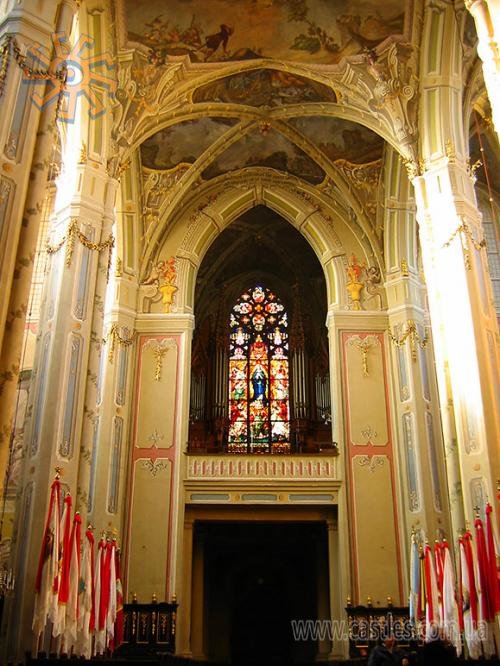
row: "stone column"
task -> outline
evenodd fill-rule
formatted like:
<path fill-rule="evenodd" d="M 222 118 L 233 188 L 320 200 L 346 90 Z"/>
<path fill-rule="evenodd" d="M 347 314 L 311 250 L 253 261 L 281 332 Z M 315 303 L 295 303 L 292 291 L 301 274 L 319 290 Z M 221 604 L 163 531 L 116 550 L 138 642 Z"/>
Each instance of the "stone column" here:
<path fill-rule="evenodd" d="M 424 289 L 417 276 L 410 274 L 404 275 L 392 273 L 386 285 L 389 303 L 389 334 L 396 387 L 395 416 L 400 445 L 398 450 L 402 479 L 401 490 L 404 496 L 403 502 L 406 528 L 400 535 L 407 547 L 412 528 L 424 530 L 427 537 L 432 540 L 439 537 L 438 530 L 445 531 L 450 538 L 447 514 L 446 481 L 443 456 L 444 450 L 440 425 L 439 406 L 433 363 L 433 349 L 428 317 L 423 306 Z M 450 447 L 447 467 L 448 481 L 453 478 L 454 458 Z M 456 492 L 456 486 L 452 484 L 448 487 L 451 493 Z M 404 293 L 414 295 L 407 300 L 403 297 Z M 451 424 L 443 423 L 447 433 Z"/>
<path fill-rule="evenodd" d="M 10 439 L 16 403 L 17 379 L 21 361 L 36 247 L 48 184 L 48 174 L 58 137 L 56 122 L 57 102 L 38 110 L 31 97 L 32 87 L 22 81 L 23 74 L 11 55 L 4 93 L 5 110 L 0 121 L 0 138 L 6 141 L 0 159 L 3 172 L 0 176 L 0 216 L 3 220 L 4 233 L 0 237 L 0 278 L 3 288 L 0 300 L 0 377 L 0 482 L 3 486 L 8 464 Z M 51 53 L 53 48 L 50 39 L 52 29 L 69 35 L 77 4 L 76 0 L 64 0 L 60 4 L 42 8 L 34 20 L 29 7 L 22 7 L 20 14 L 10 14 L 0 28 L 0 36 L 13 32 L 22 51 L 25 45 L 40 43 Z M 54 72 L 60 61 L 54 57 L 47 71 Z M 45 89 L 47 92 L 60 83 L 47 82 Z M 57 9 L 57 23 L 54 27 L 54 9 Z"/>
<path fill-rule="evenodd" d="M 466 0 L 465 5 L 474 18 L 479 41 L 478 40 L 477 52 L 483 63 L 483 75 L 491 106 L 493 122 L 499 139 L 500 139 L 500 46 L 499 42 L 500 36 L 500 8 L 495 0 Z"/>
<path fill-rule="evenodd" d="M 107 285 L 111 275 L 111 267 L 110 258 L 111 248 L 99 253 L 98 265 L 92 304 L 92 314 L 83 409 L 84 414 L 80 447 L 80 457 L 78 471 L 78 484 L 74 491 L 76 495 L 76 509 L 84 515 L 90 511 L 89 500 L 89 494 L 91 487 L 92 462 L 96 460 L 97 444 L 97 435 L 99 431 L 100 407 L 99 382 L 102 370 L 102 366 L 106 361 L 103 347 L 104 329 L 104 309 Z M 102 222 L 101 239 L 105 240 L 112 237 L 114 203 L 118 184 L 116 180 L 109 178 L 108 182 Z M 121 436 L 116 431 L 110 439 L 120 446 Z M 122 363 L 127 362 L 120 353 L 119 359 Z"/>
<path fill-rule="evenodd" d="M 400 538 L 403 545 L 402 552 L 407 571 L 411 528 L 424 530 L 426 536 L 433 541 L 438 535 L 438 530 L 445 531 L 449 538 L 446 492 L 447 487 L 443 458 L 443 446 L 433 360 L 432 340 L 428 320 L 425 287 L 420 274 L 414 193 L 400 156 L 392 149 L 388 154 L 384 177 L 385 193 L 384 211 L 386 276 L 385 286 L 388 303 L 388 341 L 393 369 L 394 385 L 394 417 L 399 445 L 397 449 L 400 471 L 403 521 Z M 448 480 L 453 478 L 451 460 L 449 456 Z M 409 577 L 405 576 L 404 581 L 407 589 Z M 449 490 L 456 491 L 453 483 Z"/>
<path fill-rule="evenodd" d="M 59 251 L 53 254 L 45 306 L 45 321 L 34 369 L 34 380 L 31 398 L 30 418 L 26 430 L 26 457 L 24 485 L 31 495 L 31 519 L 19 522 L 17 560 L 18 584 L 10 634 L 18 636 L 16 650 L 27 648 L 33 610 L 33 586 L 43 530 L 43 517 L 46 512 L 48 492 L 56 465 L 63 468 L 62 484 L 74 494 L 80 492 L 76 502 L 85 510 L 86 498 L 80 490 L 88 488 L 91 450 L 95 415 L 95 382 L 99 351 L 103 335 L 102 312 L 110 249 L 108 242 L 116 184 L 107 174 L 103 164 L 77 164 L 75 174 L 75 192 L 68 191 L 55 217 L 52 244 L 67 237 Z M 101 242 L 105 247 L 99 252 Z"/>
<path fill-rule="evenodd" d="M 86 505 L 90 521 L 99 529 L 108 529 L 115 533 L 119 544 L 124 543 L 126 508 L 123 503 L 127 493 L 127 462 L 131 451 L 127 447 L 127 436 L 134 413 L 132 398 L 132 378 L 136 345 L 135 316 L 123 303 L 107 314 L 103 331 L 107 346 L 100 348 L 100 356 L 96 353 L 94 361 L 98 367 L 89 377 L 92 387 L 87 395 L 93 399 L 94 409 L 87 413 L 87 444 L 81 465 L 85 467 L 79 476 L 79 500 Z M 156 590 L 159 600 L 163 600 L 163 590 Z M 120 294 L 120 279 L 116 279 L 115 283 Z M 141 592 L 136 589 L 128 592 Z"/>
<path fill-rule="evenodd" d="M 497 326 L 493 305 L 492 288 L 487 272 L 480 214 L 476 208 L 473 185 L 464 160 L 449 151 L 448 156 L 429 163 L 427 170 L 414 180 L 417 197 L 417 212 L 434 342 L 436 364 L 444 424 L 447 424 L 447 410 L 451 410 L 455 426 L 465 517 L 473 524 L 473 507 L 477 504 L 484 505 L 485 495 L 492 499 L 500 472 L 497 450 L 500 433 L 497 384 L 499 368 L 498 351 L 496 346 Z M 453 446 L 455 442 L 445 439 L 445 448 Z M 455 521 L 460 517 L 458 511 L 451 513 Z"/>

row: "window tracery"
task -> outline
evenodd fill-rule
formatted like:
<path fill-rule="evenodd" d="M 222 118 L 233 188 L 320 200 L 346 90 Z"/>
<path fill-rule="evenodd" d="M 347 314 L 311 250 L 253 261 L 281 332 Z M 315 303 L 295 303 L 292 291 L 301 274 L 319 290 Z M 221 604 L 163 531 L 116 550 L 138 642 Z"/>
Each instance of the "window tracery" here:
<path fill-rule="evenodd" d="M 234 453 L 256 453 L 261 452 L 286 453 L 290 451 L 289 363 L 288 317 L 283 304 L 274 292 L 260 285 L 256 285 L 241 295 L 230 314 L 229 355 L 229 421 L 228 451 Z"/>

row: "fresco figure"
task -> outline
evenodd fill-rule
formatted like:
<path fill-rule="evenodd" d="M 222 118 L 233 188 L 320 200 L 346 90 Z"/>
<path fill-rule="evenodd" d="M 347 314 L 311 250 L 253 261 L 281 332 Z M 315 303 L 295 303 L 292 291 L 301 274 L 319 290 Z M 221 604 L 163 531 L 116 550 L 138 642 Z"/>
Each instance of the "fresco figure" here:
<path fill-rule="evenodd" d="M 214 54 L 218 50 L 220 45 L 222 44 L 224 54 L 227 54 L 227 46 L 229 38 L 234 32 L 234 28 L 228 26 L 224 24 L 220 24 L 220 32 L 207 36 L 205 41 L 206 55 L 207 58 Z"/>

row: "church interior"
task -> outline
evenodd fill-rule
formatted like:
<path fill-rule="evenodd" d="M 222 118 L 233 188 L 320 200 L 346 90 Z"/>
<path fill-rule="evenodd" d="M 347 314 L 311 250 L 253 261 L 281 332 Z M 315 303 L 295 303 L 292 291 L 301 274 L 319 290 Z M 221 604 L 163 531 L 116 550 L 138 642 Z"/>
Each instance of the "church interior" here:
<path fill-rule="evenodd" d="M 441 622 L 445 623 L 444 559 L 456 577 L 455 608 L 468 612 L 462 585 L 467 534 L 471 535 L 479 585 L 482 550 L 496 582 L 500 552 L 495 546 L 500 496 L 500 362 L 498 324 L 500 313 L 500 7 L 487 0 L 0 0 L 0 485 L 0 663 L 20 663 L 26 654 L 72 656 L 166 654 L 184 664 L 363 664 L 375 640 L 374 628 L 399 618 L 417 629 L 428 621 L 430 591 L 421 604 L 412 573 L 435 543 Z M 462 657 L 493 660 L 500 655 L 500 606 L 483 613 L 484 587 L 475 596 L 492 641 L 474 644 L 462 619 Z M 86 569 L 101 597 L 82 630 Z M 360 617 L 369 622 L 369 634 L 354 635 Z M 114 602 L 101 601 L 110 575 Z"/>

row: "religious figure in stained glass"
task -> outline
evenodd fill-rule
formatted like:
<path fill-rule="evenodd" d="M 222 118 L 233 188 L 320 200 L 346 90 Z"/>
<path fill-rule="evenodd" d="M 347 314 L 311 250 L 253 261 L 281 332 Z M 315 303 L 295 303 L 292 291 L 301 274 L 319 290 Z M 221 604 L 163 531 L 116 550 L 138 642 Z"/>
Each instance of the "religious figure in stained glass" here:
<path fill-rule="evenodd" d="M 252 375 L 252 379 L 253 395 L 252 400 L 260 400 L 264 403 L 267 399 L 266 390 L 267 392 L 267 378 L 262 365 L 258 364 L 254 368 Z"/>
<path fill-rule="evenodd" d="M 288 321 L 284 306 L 272 291 L 259 284 L 241 294 L 230 315 L 229 406 L 230 425 L 227 451 L 236 453 L 261 452 L 281 453 L 290 451 L 288 336 Z"/>

